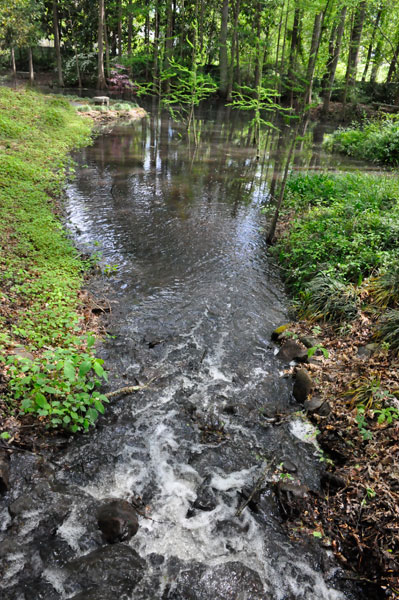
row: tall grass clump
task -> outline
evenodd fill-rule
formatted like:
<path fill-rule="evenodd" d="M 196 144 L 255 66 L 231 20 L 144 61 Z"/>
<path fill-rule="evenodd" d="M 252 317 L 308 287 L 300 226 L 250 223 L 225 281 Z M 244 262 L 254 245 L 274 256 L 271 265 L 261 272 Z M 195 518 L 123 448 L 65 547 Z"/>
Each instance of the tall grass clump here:
<path fill-rule="evenodd" d="M 367 121 L 361 124 L 355 124 L 347 128 L 342 128 L 326 137 L 325 145 L 326 150 L 338 152 L 351 156 L 383 164 L 394 166 L 399 166 L 399 119 L 398 115 L 385 115 L 381 118 Z"/>
<path fill-rule="evenodd" d="M 318 320 L 329 321 L 337 323 L 349 322 L 355 319 L 358 314 L 358 301 L 356 292 L 353 286 L 344 283 L 322 272 L 310 281 L 302 295 L 302 308 L 300 311 L 301 316 L 314 320 Z"/>

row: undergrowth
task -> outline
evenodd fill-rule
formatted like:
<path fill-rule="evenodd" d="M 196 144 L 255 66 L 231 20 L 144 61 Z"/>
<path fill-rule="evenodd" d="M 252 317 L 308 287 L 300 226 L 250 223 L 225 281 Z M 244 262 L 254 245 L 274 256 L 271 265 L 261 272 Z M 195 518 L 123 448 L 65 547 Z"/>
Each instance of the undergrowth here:
<path fill-rule="evenodd" d="M 57 215 L 55 199 L 61 195 L 67 167 L 73 168 L 68 152 L 91 142 L 91 121 L 80 117 L 65 98 L 42 95 L 31 91 L 16 91 L 1 87 L 0 92 L 0 237 L 1 241 L 0 262 L 1 287 L 0 298 L 0 340 L 5 379 L 9 381 L 7 407 L 8 414 L 17 415 L 20 410 L 33 413 L 47 423 L 74 431 L 86 428 L 94 419 L 99 396 L 94 393 L 102 367 L 97 361 L 84 374 L 85 383 L 71 395 L 71 372 L 66 365 L 74 365 L 79 373 L 80 365 L 97 360 L 79 318 L 79 291 L 82 284 L 84 265 L 65 233 Z M 86 407 L 78 407 L 77 394 L 84 394 L 80 399 Z M 22 361 L 15 357 L 19 354 L 25 357 Z"/>
<path fill-rule="evenodd" d="M 338 152 L 351 156 L 389 165 L 396 166 L 399 164 L 399 120 L 398 115 L 387 115 L 387 114 L 377 119 L 364 122 L 361 125 L 355 124 L 350 127 L 338 130 L 327 137 L 324 145 L 327 150 Z"/>

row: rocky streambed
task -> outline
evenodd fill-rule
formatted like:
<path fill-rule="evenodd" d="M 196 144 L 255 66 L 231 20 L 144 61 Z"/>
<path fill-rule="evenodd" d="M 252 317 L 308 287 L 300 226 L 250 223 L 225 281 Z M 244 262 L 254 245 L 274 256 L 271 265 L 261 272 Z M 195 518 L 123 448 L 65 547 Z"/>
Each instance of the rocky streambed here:
<path fill-rule="evenodd" d="M 0 556 L 2 563 L 1 595 L 7 600 L 182 599 L 353 600 L 364 597 L 315 536 L 306 545 L 290 540 L 282 524 L 294 500 L 296 508 L 308 493 L 322 493 L 323 467 L 311 427 L 297 412 L 300 407 L 292 395 L 292 380 L 282 377 L 286 359 L 276 356 L 277 348 L 269 339 L 275 326 L 286 318 L 284 293 L 275 268 L 269 263 L 259 221 L 261 191 L 258 168 L 251 149 L 242 144 L 242 130 L 226 112 L 203 116 L 201 146 L 195 151 L 182 144 L 182 130 L 165 116 L 111 131 L 78 156 L 79 170 L 68 191 L 69 226 L 81 250 L 101 250 L 100 263 L 103 274 L 91 282 L 91 292 L 108 300 L 111 310 L 105 324 L 107 332 L 100 352 L 111 372 L 110 389 L 139 384 L 147 387 L 113 402 L 95 430 L 70 440 L 55 439 L 53 448 L 38 453 L 12 452 L 9 465 L 9 488 L 1 498 Z"/>

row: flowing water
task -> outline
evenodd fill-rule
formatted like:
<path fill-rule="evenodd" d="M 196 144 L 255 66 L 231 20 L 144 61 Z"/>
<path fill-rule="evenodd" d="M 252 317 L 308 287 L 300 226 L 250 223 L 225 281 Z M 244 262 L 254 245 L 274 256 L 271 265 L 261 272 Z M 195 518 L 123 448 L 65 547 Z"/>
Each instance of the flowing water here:
<path fill-rule="evenodd" d="M 284 461 L 303 485 L 318 493 L 322 466 L 310 427 L 295 412 L 299 409 L 291 395 L 292 382 L 286 378 L 269 337 L 273 329 L 287 319 L 287 301 L 276 270 L 266 252 L 261 208 L 267 194 L 268 155 L 256 162 L 245 122 L 227 110 L 217 109 L 201 118 L 201 141 L 198 149 L 186 144 L 184 127 L 156 114 L 140 123 L 115 127 L 78 155 L 77 177 L 67 188 L 68 225 L 81 251 L 97 252 L 103 273 L 91 283 L 92 291 L 109 302 L 108 333 L 100 352 L 112 371 L 109 388 L 148 383 L 148 388 L 113 402 L 95 430 L 74 440 L 52 460 L 24 453 L 12 455 L 11 491 L 3 503 L 0 552 L 4 566 L 1 597 L 7 600 L 111 599 L 240 600 L 334 600 L 361 598 L 360 591 L 350 587 L 330 554 L 315 541 L 306 546 L 290 540 L 285 532 L 272 478 L 273 467 Z M 110 497 L 140 500 L 148 517 L 141 516 L 138 533 L 129 542 L 106 545 L 97 526 L 96 511 Z M 237 510 L 264 475 L 261 491 L 237 516 Z"/>

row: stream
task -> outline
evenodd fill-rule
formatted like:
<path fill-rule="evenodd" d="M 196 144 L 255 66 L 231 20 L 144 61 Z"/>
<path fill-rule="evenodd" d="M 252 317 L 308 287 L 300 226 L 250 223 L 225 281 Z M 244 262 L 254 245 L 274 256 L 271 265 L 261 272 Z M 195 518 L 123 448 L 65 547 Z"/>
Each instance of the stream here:
<path fill-rule="evenodd" d="M 108 332 L 99 351 L 111 373 L 108 389 L 147 383 L 148 387 L 112 402 L 94 430 L 77 437 L 49 457 L 17 452 L 11 456 L 11 491 L 1 499 L 0 557 L 3 565 L 0 596 L 5 600 L 228 600 L 354 600 L 365 597 L 316 538 L 305 545 L 287 537 L 272 474 L 278 464 L 289 465 L 293 479 L 315 493 L 320 492 L 322 465 L 311 427 L 304 421 L 291 394 L 292 386 L 269 338 L 274 328 L 287 320 L 288 301 L 276 267 L 267 254 L 261 209 L 267 193 L 266 180 L 272 169 L 266 154 L 257 164 L 245 120 L 239 113 L 212 106 L 200 116 L 201 141 L 197 149 L 185 142 L 185 127 L 154 111 L 148 119 L 129 125 L 118 125 L 75 156 L 77 163 L 76 177 L 67 188 L 67 224 L 80 251 L 97 255 L 102 272 L 88 284 L 95 297 L 106 300 L 111 310 L 104 323 Z M 129 540 L 107 545 L 98 527 L 96 514 L 106 499 L 134 500 L 142 507 L 137 534 Z M 331 164 L 331 158 L 310 151 L 314 165 Z M 261 477 L 262 488 L 248 505 L 242 508 Z"/>

